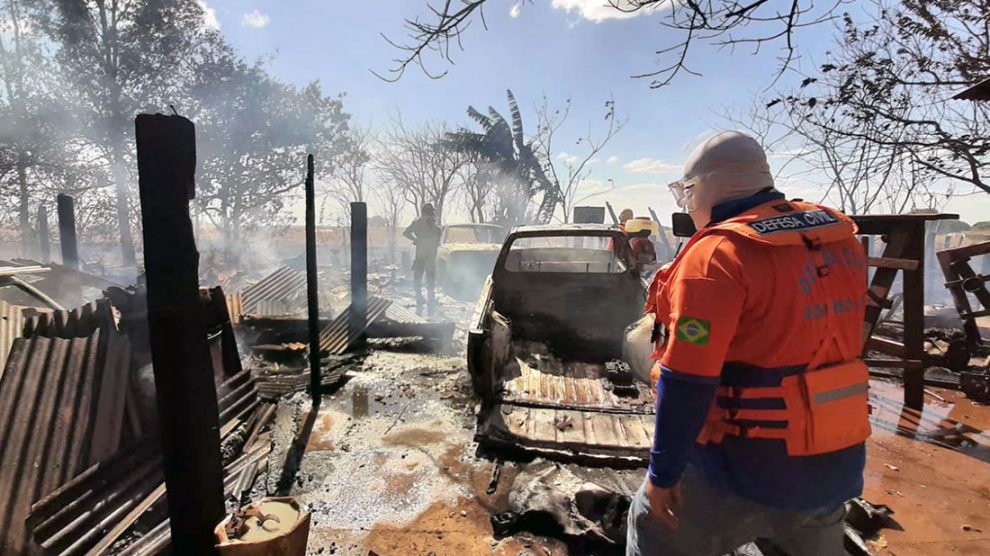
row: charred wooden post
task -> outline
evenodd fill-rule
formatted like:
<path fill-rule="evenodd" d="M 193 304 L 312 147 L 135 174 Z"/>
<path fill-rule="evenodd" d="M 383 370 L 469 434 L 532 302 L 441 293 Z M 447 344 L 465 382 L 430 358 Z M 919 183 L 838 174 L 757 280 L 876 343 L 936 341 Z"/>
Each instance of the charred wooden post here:
<path fill-rule="evenodd" d="M 37 215 L 37 222 L 39 245 L 39 258 L 41 263 L 46 264 L 51 261 L 50 244 L 50 239 L 47 209 L 44 205 L 39 205 Z"/>
<path fill-rule="evenodd" d="M 321 402 L 321 382 L 319 309 L 316 240 L 315 207 L 314 158 L 311 153 L 307 158 L 307 170 L 305 182 L 306 212 L 305 216 L 306 236 L 306 255 L 308 318 L 309 353 L 310 375 L 310 392 L 314 411 L 318 408 Z"/>
<path fill-rule="evenodd" d="M 140 198 L 142 213 L 150 345 L 154 369 L 173 554 L 215 554 L 213 530 L 224 514 L 222 471 L 219 444 L 218 405 L 210 363 L 205 318 L 198 290 L 198 255 L 189 214 L 189 201 L 194 197 L 195 149 L 195 130 L 192 122 L 183 117 L 141 114 L 135 119 Z"/>
<path fill-rule="evenodd" d="M 860 235 L 882 236 L 886 244 L 879 256 L 868 257 L 868 265 L 872 271 L 865 314 L 864 347 L 878 344 L 869 342 L 884 310 L 893 307 L 889 295 L 899 270 L 903 273 L 903 346 L 888 345 L 887 352 L 896 349 L 904 357 L 901 361 L 886 359 L 864 359 L 873 368 L 902 368 L 903 372 L 905 406 L 912 409 L 921 410 L 924 402 L 924 372 L 925 366 L 924 325 L 926 237 L 926 223 L 940 220 L 957 219 L 957 215 L 943 214 L 911 214 L 907 215 L 859 215 L 853 217 L 858 226 Z"/>
<path fill-rule="evenodd" d="M 74 200 L 70 195 L 60 194 L 57 197 L 57 209 L 63 265 L 78 270 L 79 268 L 79 261 L 77 241 L 74 211 Z"/>
<path fill-rule="evenodd" d="M 919 265 L 913 270 L 905 270 L 903 274 L 903 286 L 904 342 L 907 359 L 914 361 L 923 361 L 925 352 L 924 339 L 925 268 L 926 256 L 925 250 L 926 242 L 925 221 L 911 225 L 907 241 L 908 249 L 905 258 L 917 260 Z M 904 400 L 905 406 L 919 411 L 923 409 L 924 401 L 924 365 L 916 365 L 904 368 Z"/>
<path fill-rule="evenodd" d="M 353 202 L 351 206 L 351 304 L 349 328 L 349 336 L 352 340 L 351 348 L 364 348 L 366 339 L 364 332 L 367 323 L 367 205 L 363 202 Z"/>

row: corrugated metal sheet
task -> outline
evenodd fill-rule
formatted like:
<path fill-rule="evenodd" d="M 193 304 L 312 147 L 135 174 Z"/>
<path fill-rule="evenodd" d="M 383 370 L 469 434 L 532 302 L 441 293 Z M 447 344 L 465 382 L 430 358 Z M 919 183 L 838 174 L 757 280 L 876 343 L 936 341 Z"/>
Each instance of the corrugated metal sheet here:
<path fill-rule="evenodd" d="M 23 308 L 19 306 L 9 304 L 4 301 L 0 301 L 0 372 L 1 374 L 14 340 L 22 335 L 24 325 L 23 314 Z"/>
<path fill-rule="evenodd" d="M 305 273 L 286 267 L 282 267 L 258 282 L 241 291 L 243 314 L 262 314 L 274 316 L 270 313 L 257 313 L 261 310 L 269 311 L 273 310 L 286 311 L 278 314 L 286 314 L 305 307 L 306 279 Z M 266 305 L 260 305 L 264 301 L 270 302 Z"/>
<path fill-rule="evenodd" d="M 127 534 L 138 520 L 167 520 L 166 491 L 157 442 L 147 442 L 120 451 L 108 460 L 91 467 L 68 483 L 33 506 L 26 524 L 46 554 L 64 556 L 102 553 Z M 272 405 L 259 406 L 254 405 L 250 413 L 244 414 L 236 421 L 227 422 L 221 430 L 224 438 L 240 425 L 246 425 L 250 430 L 244 445 L 244 453 L 224 466 L 224 493 L 240 500 L 242 489 L 250 488 L 258 471 L 258 465 L 270 452 L 270 442 L 260 434 L 275 413 Z M 134 547 L 144 544 L 148 539 L 142 537 Z"/>
<path fill-rule="evenodd" d="M 138 517 L 145 516 L 150 519 L 166 519 L 164 480 L 161 468 L 160 452 L 157 441 L 146 441 L 123 449 L 87 469 L 33 505 L 27 520 L 27 527 L 46 554 L 79 555 L 101 550 L 101 546 L 109 546 L 126 533 Z M 257 461 L 259 445 L 269 446 L 269 442 L 260 442 L 258 435 L 274 414 L 272 406 L 260 406 L 250 371 L 242 371 L 218 387 L 218 403 L 221 414 L 221 437 L 235 430 L 238 424 L 247 424 L 251 431 L 244 446 Z M 225 466 L 225 492 L 232 495 L 230 488 L 239 478 L 246 457 L 230 455 L 233 461 Z"/>
<path fill-rule="evenodd" d="M 428 322 L 427 320 L 401 304 L 394 302 L 387 307 L 384 317 L 391 321 L 404 324 L 422 324 Z"/>
<path fill-rule="evenodd" d="M 112 325 L 114 320 L 113 311 L 108 300 L 104 299 L 69 310 L 46 312 L 26 319 L 24 327 L 24 336 L 28 337 L 38 335 L 42 336 L 66 338 L 84 337 L 90 335 L 105 325 Z"/>
<path fill-rule="evenodd" d="M 0 490 L 0 553 L 20 554 L 29 543 L 24 521 L 32 504 L 91 465 L 112 455 L 119 447 L 123 425 L 125 401 L 129 378 L 130 342 L 110 325 L 82 337 L 52 338 L 38 335 L 15 340 L 0 383 Z M 78 331 L 87 322 L 85 318 L 66 321 L 64 328 L 52 327 L 53 332 Z"/>
<path fill-rule="evenodd" d="M 343 354 L 355 339 L 350 336 L 349 323 L 351 309 L 349 305 L 345 310 L 323 329 L 320 334 L 320 347 L 322 352 L 333 354 Z M 368 296 L 367 321 L 361 332 L 367 329 L 367 326 L 384 316 L 392 301 L 376 296 Z"/>

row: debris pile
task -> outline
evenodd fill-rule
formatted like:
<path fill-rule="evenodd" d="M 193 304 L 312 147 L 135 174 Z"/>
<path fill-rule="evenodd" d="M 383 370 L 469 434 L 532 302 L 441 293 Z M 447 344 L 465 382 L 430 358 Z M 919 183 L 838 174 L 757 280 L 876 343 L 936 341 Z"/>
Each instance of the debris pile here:
<path fill-rule="evenodd" d="M 49 554 L 100 553 L 138 539 L 138 530 L 146 533 L 127 550 L 160 549 L 168 545 L 169 534 L 157 421 L 150 381 L 150 357 L 143 292 L 108 284 L 98 298 L 67 311 L 61 303 L 81 298 L 73 290 L 86 283 L 104 285 L 99 278 L 50 266 L 7 264 L 0 273 L 0 307 L 0 349 L 0 434 L 4 448 L 0 454 L 0 494 L 7 502 L 0 511 L 0 553 L 22 553 L 40 548 Z M 201 291 L 219 405 L 225 469 L 225 492 L 233 505 L 240 505 L 243 493 L 250 490 L 271 449 L 266 429 L 274 413 L 274 405 L 262 402 L 250 371 L 241 369 L 227 300 L 220 288 Z M 71 277 L 69 286 L 52 277 Z M 93 298 L 93 291 L 85 291 L 84 298 Z"/>

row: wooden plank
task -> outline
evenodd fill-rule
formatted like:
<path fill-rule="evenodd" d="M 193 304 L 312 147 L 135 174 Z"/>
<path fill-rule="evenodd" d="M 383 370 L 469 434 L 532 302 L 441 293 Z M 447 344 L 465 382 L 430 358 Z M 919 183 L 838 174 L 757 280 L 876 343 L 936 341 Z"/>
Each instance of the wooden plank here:
<path fill-rule="evenodd" d="M 575 411 L 556 411 L 555 419 L 555 423 L 559 422 L 562 426 L 554 425 L 557 432 L 557 441 L 576 445 L 579 444 L 593 444 L 593 442 L 589 442 L 584 433 L 583 420 L 583 412 Z"/>
<path fill-rule="evenodd" d="M 592 414 L 592 421 L 596 439 L 599 445 L 620 446 L 628 444 L 627 439 L 621 426 L 615 416 L 604 414 Z"/>
<path fill-rule="evenodd" d="M 912 271 L 917 269 L 920 263 L 918 260 L 905 259 L 899 258 L 875 257 L 868 257 L 868 265 L 875 268 L 895 269 L 902 270 L 908 270 Z"/>
<path fill-rule="evenodd" d="M 903 343 L 891 339 L 878 336 L 874 336 L 868 340 L 866 348 L 868 350 L 875 350 L 892 356 L 903 357 L 905 353 L 905 347 Z"/>
<path fill-rule="evenodd" d="M 635 446 L 639 446 L 646 445 L 649 440 L 643 429 L 641 422 L 639 420 L 639 416 L 615 416 L 621 426 L 630 445 Z"/>
<path fill-rule="evenodd" d="M 876 359 L 864 359 L 864 361 L 869 367 L 882 368 L 894 368 L 918 370 L 924 371 L 924 366 L 923 361 L 917 360 L 898 360 Z"/>
<path fill-rule="evenodd" d="M 557 411 L 552 409 L 532 409 L 529 418 L 532 422 L 534 429 L 531 438 L 534 440 L 538 440 L 546 442 L 557 442 L 557 430 L 554 421 Z"/>
<path fill-rule="evenodd" d="M 599 444 L 600 442 L 599 437 L 595 429 L 593 415 L 591 412 L 580 412 L 582 420 L 581 424 L 586 442 L 590 444 Z"/>

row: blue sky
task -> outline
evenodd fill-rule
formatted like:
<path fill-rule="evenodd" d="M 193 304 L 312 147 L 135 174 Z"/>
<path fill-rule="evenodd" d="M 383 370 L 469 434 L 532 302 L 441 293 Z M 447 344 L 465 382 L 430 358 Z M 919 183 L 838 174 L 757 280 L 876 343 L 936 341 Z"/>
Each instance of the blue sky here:
<path fill-rule="evenodd" d="M 448 67 L 433 59 L 433 68 L 449 70 L 444 79 L 432 80 L 413 67 L 396 83 L 386 83 L 370 73 L 372 69 L 385 74 L 397 52 L 381 36 L 404 40 L 403 19 L 427 14 L 425 0 L 205 0 L 224 36 L 248 59 L 267 59 L 270 71 L 283 80 L 299 84 L 318 78 L 327 92 L 346 92 L 345 107 L 359 123 L 373 128 L 387 125 L 399 112 L 406 124 L 441 119 L 456 125 L 471 125 L 464 111 L 469 104 L 483 111 L 489 105 L 506 114 L 505 88 L 511 89 L 523 108 L 523 120 L 532 132 L 535 128 L 534 106 L 545 95 L 553 105 L 572 99 L 571 123 L 561 130 L 562 152 L 580 154 L 576 139 L 589 128 L 603 130 L 604 100 L 614 96 L 618 115 L 628 117 L 628 123 L 600 155 L 586 190 L 594 191 L 612 178 L 617 188 L 587 203 L 600 205 L 605 199 L 645 214 L 648 204 L 663 214 L 674 210 L 665 184 L 678 176 L 679 166 L 693 146 L 727 123 L 720 116 L 727 109 L 742 109 L 769 86 L 777 66 L 778 44 L 755 56 L 745 48 L 731 52 L 699 47 L 693 54 L 689 65 L 703 77 L 682 74 L 672 85 L 658 90 L 649 89 L 649 79 L 630 79 L 631 75 L 657 68 L 655 52 L 678 38 L 649 14 L 620 19 L 599 0 L 538 0 L 520 5 L 511 0 L 491 0 L 485 12 L 488 31 L 476 23 L 464 38 L 465 51 L 454 53 L 455 65 Z M 798 37 L 804 66 L 822 58 L 830 43 L 830 25 L 803 30 Z M 990 212 L 990 202 L 964 202 L 950 205 L 972 221 Z M 788 193 L 814 200 L 814 186 L 791 182 Z M 771 157 L 771 164 L 783 163 L 784 157 Z"/>

